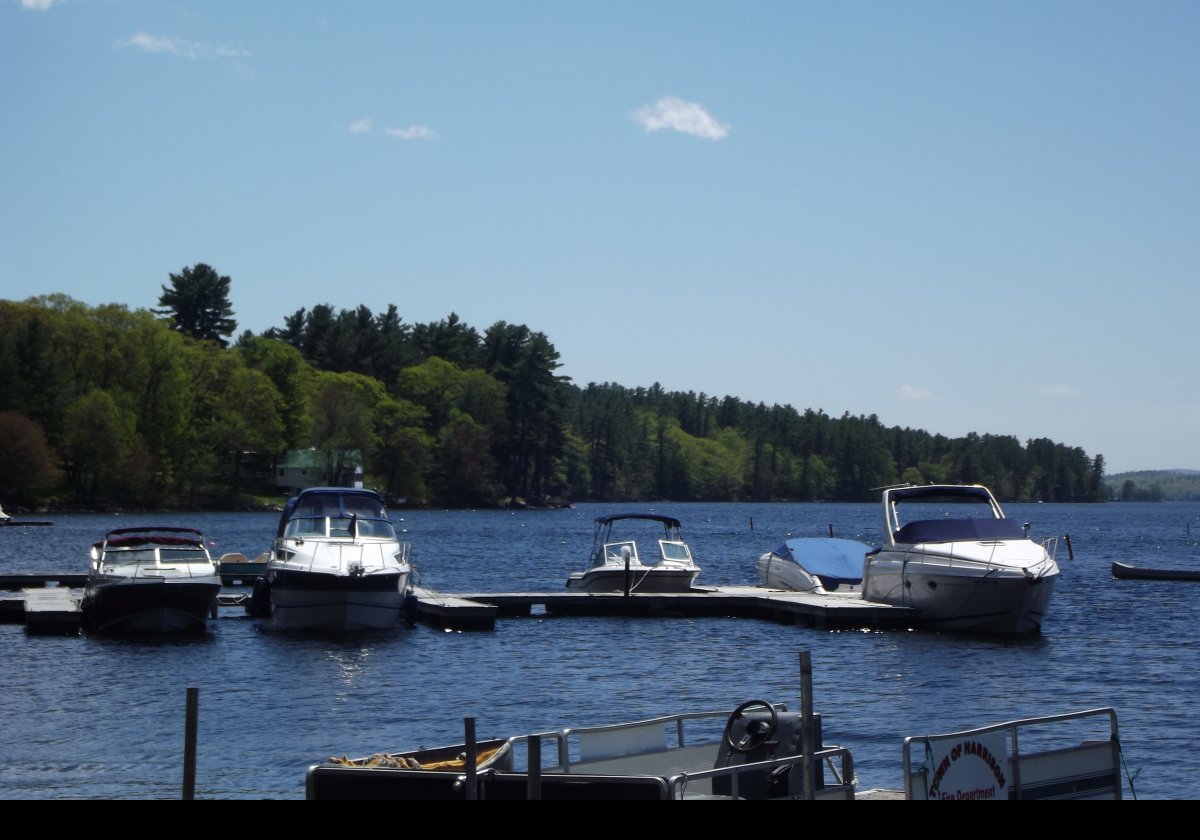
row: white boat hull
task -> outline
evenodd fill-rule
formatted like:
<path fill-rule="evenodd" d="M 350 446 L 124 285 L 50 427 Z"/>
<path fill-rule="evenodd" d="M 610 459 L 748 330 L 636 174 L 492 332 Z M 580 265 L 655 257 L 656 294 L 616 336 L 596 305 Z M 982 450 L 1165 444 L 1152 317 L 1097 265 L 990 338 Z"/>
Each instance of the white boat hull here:
<path fill-rule="evenodd" d="M 701 570 L 693 561 L 690 548 L 684 540 L 680 521 L 674 517 L 651 513 L 625 513 L 597 517 L 588 568 L 569 574 L 566 585 L 569 590 L 593 593 L 663 594 L 690 592 Z"/>
<path fill-rule="evenodd" d="M 863 560 L 872 547 L 856 540 L 836 538 L 789 538 L 777 549 L 763 553 L 757 560 L 756 569 L 760 582 L 767 588 L 818 594 L 834 592 L 841 594 L 861 592 Z"/>
<path fill-rule="evenodd" d="M 1038 544 L 1028 541 L 1039 553 L 1038 562 L 1027 565 L 1001 565 L 964 559 L 962 544 L 952 544 L 947 548 L 960 554 L 907 551 L 881 551 L 868 557 L 864 569 L 863 598 L 872 602 L 914 608 L 922 625 L 933 629 L 1001 634 L 1031 634 L 1040 632 L 1059 573 L 1054 561 L 1047 559 Z"/>
<path fill-rule="evenodd" d="M 605 566 L 571 574 L 567 582 L 567 588 L 576 591 L 603 593 L 607 592 L 653 594 L 682 593 L 690 592 L 699 572 L 695 569 L 681 568 L 645 567 L 629 568 L 628 575 L 623 567 Z"/>
<path fill-rule="evenodd" d="M 765 552 L 758 558 L 756 569 L 760 582 L 764 587 L 788 591 L 823 593 L 825 591 L 820 581 L 796 562 L 782 557 L 773 552 Z"/>
<path fill-rule="evenodd" d="M 285 503 L 263 576 L 256 579 L 248 610 L 251 615 L 266 619 L 273 628 L 341 633 L 395 628 L 402 621 L 411 591 L 412 566 L 409 560 L 410 544 L 399 540 L 381 495 L 363 488 L 315 487 L 301 491 Z"/>

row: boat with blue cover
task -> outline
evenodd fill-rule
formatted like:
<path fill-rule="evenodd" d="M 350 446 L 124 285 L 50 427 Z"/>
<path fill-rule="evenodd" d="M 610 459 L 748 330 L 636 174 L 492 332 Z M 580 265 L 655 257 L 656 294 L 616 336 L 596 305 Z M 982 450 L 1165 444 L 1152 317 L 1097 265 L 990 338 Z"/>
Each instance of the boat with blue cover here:
<path fill-rule="evenodd" d="M 862 590 L 863 562 L 866 554 L 873 547 L 860 541 L 838 538 L 792 537 L 786 540 L 773 550 L 764 553 L 758 558 L 756 569 L 762 585 L 769 588 L 818 594 L 833 592 L 841 594 L 860 594 Z"/>

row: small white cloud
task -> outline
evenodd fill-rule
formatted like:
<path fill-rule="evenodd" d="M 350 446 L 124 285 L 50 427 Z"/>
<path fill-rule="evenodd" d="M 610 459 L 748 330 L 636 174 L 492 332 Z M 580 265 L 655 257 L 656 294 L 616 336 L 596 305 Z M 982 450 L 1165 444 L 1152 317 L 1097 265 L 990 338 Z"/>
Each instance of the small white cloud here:
<path fill-rule="evenodd" d="M 420 140 L 435 140 L 439 139 L 439 135 L 434 131 L 428 127 L 415 125 L 404 128 L 385 128 L 384 132 L 394 137 L 405 140 L 417 139 Z"/>
<path fill-rule="evenodd" d="M 370 133 L 372 129 L 372 120 L 369 118 L 362 118 L 351 123 L 348 130 L 352 133 Z"/>
<path fill-rule="evenodd" d="M 118 47 L 131 48 L 142 52 L 163 53 L 189 59 L 209 59 L 240 58 L 250 54 L 245 50 L 221 45 L 215 46 L 186 41 L 177 38 L 153 35 L 145 32 L 139 32 L 130 38 L 116 43 Z"/>
<path fill-rule="evenodd" d="M 727 136 L 732 127 L 716 120 L 700 105 L 673 97 L 664 97 L 652 106 L 644 106 L 632 112 L 631 116 L 634 121 L 642 125 L 646 132 L 654 132 L 662 130 L 672 130 L 710 140 L 720 140 Z"/>
<path fill-rule="evenodd" d="M 933 392 L 929 390 L 908 385 L 902 385 L 899 390 L 899 395 L 901 399 L 920 401 L 933 400 L 937 397 Z"/>
<path fill-rule="evenodd" d="M 1038 394 L 1048 396 L 1078 396 L 1080 392 L 1067 386 L 1059 385 L 1039 386 L 1036 390 Z"/>
<path fill-rule="evenodd" d="M 48 9 L 60 0 L 20 0 L 20 5 L 25 9 L 39 11 L 43 11 Z"/>

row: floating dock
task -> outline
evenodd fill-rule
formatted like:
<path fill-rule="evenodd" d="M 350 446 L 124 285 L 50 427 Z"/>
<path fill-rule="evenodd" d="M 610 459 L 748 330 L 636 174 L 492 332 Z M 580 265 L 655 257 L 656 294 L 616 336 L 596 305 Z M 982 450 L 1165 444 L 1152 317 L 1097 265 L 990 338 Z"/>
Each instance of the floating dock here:
<path fill-rule="evenodd" d="M 87 574 L 32 575 L 0 575 L 0 623 L 25 624 L 29 633 L 38 634 L 67 635 L 79 633 L 82 623 L 82 615 L 80 610 L 81 588 L 86 584 Z"/>
<path fill-rule="evenodd" d="M 22 589 L 24 622 L 28 633 L 39 635 L 78 635 L 82 627 L 82 613 L 80 607 L 80 595 L 76 592 L 62 587 L 46 588 Z"/>
<path fill-rule="evenodd" d="M 915 624 L 915 612 L 908 608 L 866 602 L 858 594 L 814 594 L 747 586 L 705 586 L 683 593 L 596 593 L 569 591 L 530 593 L 509 592 L 443 593 L 416 587 L 409 615 L 412 622 L 453 630 L 494 630 L 497 618 L 544 617 L 637 617 L 660 618 L 712 617 L 746 618 L 825 629 L 907 629 Z M 25 623 L 32 633 L 77 633 L 81 623 L 78 590 L 86 584 L 86 575 L 0 575 L 0 595 L 0 622 Z M 245 610 L 251 593 L 227 589 L 218 594 L 217 607 Z"/>
<path fill-rule="evenodd" d="M 643 594 L 568 592 L 540 593 L 468 593 L 451 596 L 465 601 L 493 605 L 503 617 L 530 616 L 537 608 L 546 616 L 715 617 L 748 618 L 827 629 L 902 629 L 912 626 L 915 612 L 910 608 L 871 603 L 854 594 L 814 594 L 746 586 L 696 587 L 688 593 Z"/>

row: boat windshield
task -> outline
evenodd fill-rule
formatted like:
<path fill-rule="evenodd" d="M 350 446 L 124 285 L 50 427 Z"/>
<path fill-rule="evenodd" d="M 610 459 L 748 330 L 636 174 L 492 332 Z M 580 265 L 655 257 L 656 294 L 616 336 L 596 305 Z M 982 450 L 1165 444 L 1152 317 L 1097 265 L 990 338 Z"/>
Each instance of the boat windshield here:
<path fill-rule="evenodd" d="M 326 492 L 312 492 L 300 497 L 291 515 L 295 517 L 316 516 L 347 516 L 354 515 L 367 518 L 380 518 L 384 516 L 384 509 L 377 499 L 363 494 Z"/>
<path fill-rule="evenodd" d="M 676 541 L 660 540 L 659 543 L 663 559 L 669 561 L 687 563 L 691 561 L 690 551 L 685 543 Z"/>
<path fill-rule="evenodd" d="M 634 541 L 622 541 L 613 543 L 606 543 L 601 554 L 597 556 L 595 564 L 600 565 L 608 564 L 624 566 L 627 553 L 631 565 L 639 565 L 637 549 Z"/>
<path fill-rule="evenodd" d="M 989 503 L 978 498 L 909 501 L 895 504 L 897 526 L 918 520 L 971 519 L 992 519 L 997 518 Z"/>
<path fill-rule="evenodd" d="M 383 519 L 337 516 L 305 516 L 299 515 L 288 522 L 284 530 L 284 537 L 327 537 L 349 538 L 353 537 L 374 539 L 395 540 L 396 536 L 395 528 L 390 519 Z"/>
<path fill-rule="evenodd" d="M 167 546 L 159 549 L 161 562 L 210 562 L 210 558 L 203 548 L 192 546 Z M 153 563 L 156 559 L 156 549 L 152 547 L 142 547 L 142 548 L 113 551 L 107 551 L 104 562 L 111 564 L 116 563 Z"/>
<path fill-rule="evenodd" d="M 161 560 L 180 561 L 210 562 L 211 558 L 203 548 L 193 547 L 181 547 L 174 546 L 170 547 L 160 548 L 160 556 Z"/>
<path fill-rule="evenodd" d="M 143 549 L 136 549 L 107 552 L 105 556 L 105 562 L 110 564 L 119 563 L 127 563 L 131 564 L 142 563 L 154 563 L 156 558 L 154 549 L 141 548 Z"/>

